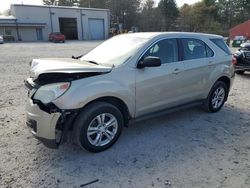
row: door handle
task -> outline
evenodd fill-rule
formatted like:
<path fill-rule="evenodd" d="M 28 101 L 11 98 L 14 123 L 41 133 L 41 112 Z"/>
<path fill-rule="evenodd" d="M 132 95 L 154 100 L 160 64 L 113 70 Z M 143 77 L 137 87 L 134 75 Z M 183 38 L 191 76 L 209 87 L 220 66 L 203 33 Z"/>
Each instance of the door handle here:
<path fill-rule="evenodd" d="M 175 68 L 173 72 L 173 74 L 177 74 L 181 71 L 180 70 L 179 68 Z"/>

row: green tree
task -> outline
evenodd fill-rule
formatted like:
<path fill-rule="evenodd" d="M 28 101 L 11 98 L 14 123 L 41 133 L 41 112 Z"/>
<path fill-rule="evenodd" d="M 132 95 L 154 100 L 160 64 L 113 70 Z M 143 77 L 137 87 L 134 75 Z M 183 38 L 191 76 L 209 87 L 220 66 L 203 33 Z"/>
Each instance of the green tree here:
<path fill-rule="evenodd" d="M 79 2 L 81 7 L 85 7 L 98 8 L 107 8 L 107 2 L 109 1 L 105 0 L 80 0 Z"/>
<path fill-rule="evenodd" d="M 249 19 L 250 19 L 250 1 L 248 0 L 218 0 L 218 1 L 216 4 L 216 5 L 218 9 L 218 19 L 221 24 L 222 24 L 223 28 L 228 29 L 232 27 Z"/>
<path fill-rule="evenodd" d="M 175 21 L 178 16 L 179 12 L 178 7 L 177 9 L 177 5 L 175 1 L 176 0 L 161 0 L 158 5 L 159 9 L 160 9 L 162 14 L 163 14 L 163 27 L 165 30 L 169 30 Z"/>
<path fill-rule="evenodd" d="M 147 0 L 143 3 L 142 4 L 143 8 L 141 9 L 146 10 L 153 10 L 154 9 L 155 1 L 153 0 Z"/>
<path fill-rule="evenodd" d="M 235 0 L 237 1 L 233 1 L 233 5 L 235 6 L 235 10 L 233 15 L 232 18 L 232 24 L 236 24 L 241 23 L 249 19 L 250 19 L 250 1 L 248 0 Z"/>
<path fill-rule="evenodd" d="M 43 4 L 46 5 L 51 5 L 66 6 L 73 6 L 75 2 L 76 3 L 77 3 L 80 1 L 78 0 L 43 0 Z"/>
<path fill-rule="evenodd" d="M 79 4 L 79 0 L 59 0 L 58 3 L 59 6 L 73 6 L 75 4 Z"/>
<path fill-rule="evenodd" d="M 225 33 L 221 27 L 221 25 L 218 21 L 218 17 L 217 14 L 218 10 L 216 4 L 216 2 L 212 0 L 203 0 L 203 1 L 195 3 L 196 4 L 190 5 L 184 4 L 180 9 L 180 14 L 178 19 L 179 29 L 183 31 L 200 32 L 213 33 L 225 35 Z"/>
<path fill-rule="evenodd" d="M 46 5 L 55 5 L 56 1 L 57 0 L 43 0 L 43 4 Z"/>
<path fill-rule="evenodd" d="M 220 23 L 222 23 L 223 28 L 230 28 L 232 25 L 232 18 L 235 7 L 233 6 L 233 2 L 228 0 L 218 0 L 217 4 L 218 12 L 218 19 Z"/>
<path fill-rule="evenodd" d="M 159 10 L 159 8 L 154 6 L 155 4 L 156 3 L 152 0 L 147 0 L 141 5 L 142 7 L 142 9 L 139 15 L 138 24 L 141 32 L 142 31 L 159 31 L 160 29 L 161 23 L 159 18 L 161 13 Z"/>
<path fill-rule="evenodd" d="M 123 23 L 126 29 L 130 29 L 131 27 L 132 26 L 137 25 L 139 11 L 140 9 L 141 0 L 107 0 L 107 8 L 111 10 L 111 14 L 115 17 L 116 17 L 118 22 Z"/>
<path fill-rule="evenodd" d="M 178 30 L 185 31 L 186 31 L 190 32 L 196 30 L 194 29 L 195 27 L 195 22 L 193 20 L 192 10 L 192 6 L 187 4 L 184 4 L 179 10 L 179 16 L 177 20 Z"/>

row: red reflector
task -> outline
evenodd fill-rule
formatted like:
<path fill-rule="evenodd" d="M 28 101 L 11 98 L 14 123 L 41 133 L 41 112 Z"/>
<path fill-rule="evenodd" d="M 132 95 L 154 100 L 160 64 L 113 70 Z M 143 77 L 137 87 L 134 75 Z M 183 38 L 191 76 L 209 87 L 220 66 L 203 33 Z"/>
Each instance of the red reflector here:
<path fill-rule="evenodd" d="M 235 65 L 237 64 L 237 60 L 233 55 L 232 60 L 232 64 Z"/>
<path fill-rule="evenodd" d="M 60 89 L 64 90 L 67 89 L 68 89 L 69 85 L 69 83 L 66 83 L 62 85 L 61 84 Z"/>

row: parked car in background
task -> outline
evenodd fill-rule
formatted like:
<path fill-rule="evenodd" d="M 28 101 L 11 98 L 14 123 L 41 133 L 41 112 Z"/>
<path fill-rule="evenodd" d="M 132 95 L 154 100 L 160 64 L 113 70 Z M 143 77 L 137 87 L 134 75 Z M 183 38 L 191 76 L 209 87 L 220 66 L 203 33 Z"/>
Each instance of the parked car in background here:
<path fill-rule="evenodd" d="M 235 36 L 235 38 L 233 40 L 232 47 L 240 47 L 240 45 L 246 41 L 246 37 L 242 36 Z"/>
<path fill-rule="evenodd" d="M 3 36 L 1 34 L 0 36 L 0 44 L 3 44 L 4 42 Z"/>
<path fill-rule="evenodd" d="M 33 135 L 42 141 L 46 146 L 55 148 L 64 141 L 69 130 L 73 130 L 73 137 L 79 146 L 93 152 L 100 152 L 112 146 L 121 134 L 123 126 L 127 125 L 130 120 L 141 120 L 154 115 L 159 115 L 170 110 L 197 105 L 201 105 L 207 111 L 213 113 L 218 112 L 227 100 L 230 89 L 232 85 L 235 71 L 232 62 L 232 55 L 222 36 L 197 33 L 172 32 L 164 33 L 138 33 L 124 34 L 113 37 L 79 58 L 67 58 L 33 59 L 31 63 L 31 76 L 24 82 L 29 93 L 26 107 L 27 125 L 31 128 Z"/>
<path fill-rule="evenodd" d="M 235 63 L 235 69 L 237 74 L 244 74 L 245 71 L 250 71 L 250 42 L 246 43 L 242 43 L 240 46 L 240 49 L 233 55 Z"/>
<path fill-rule="evenodd" d="M 64 44 L 65 40 L 65 35 L 64 35 L 59 32 L 52 32 L 54 33 L 50 33 L 49 36 L 49 41 L 54 42 L 63 42 Z"/>

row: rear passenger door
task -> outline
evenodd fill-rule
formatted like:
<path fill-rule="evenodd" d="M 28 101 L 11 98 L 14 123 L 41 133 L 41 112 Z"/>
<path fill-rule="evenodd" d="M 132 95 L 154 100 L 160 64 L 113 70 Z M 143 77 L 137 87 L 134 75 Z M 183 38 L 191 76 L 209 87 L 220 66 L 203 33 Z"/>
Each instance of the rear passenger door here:
<path fill-rule="evenodd" d="M 199 99 L 201 99 L 204 91 L 204 86 L 206 86 L 208 81 L 209 73 L 211 72 L 211 68 L 210 64 L 211 64 L 213 60 L 214 52 L 210 49 L 206 43 L 201 40 L 192 38 L 183 38 L 179 40 L 182 48 L 182 59 L 184 63 L 184 66 L 183 77 L 185 77 L 185 83 L 186 83 L 183 89 L 185 91 L 186 91 L 185 95 L 185 100 L 188 102 L 193 101 Z"/>

